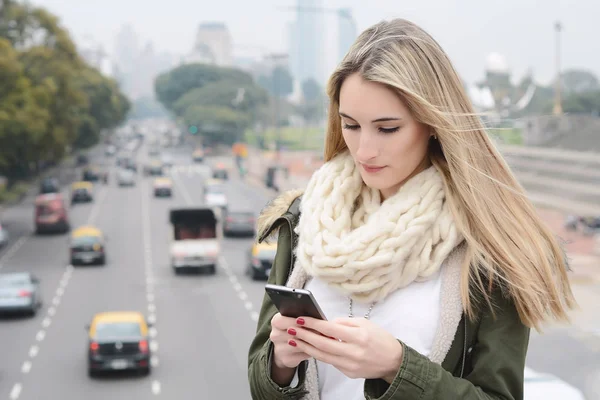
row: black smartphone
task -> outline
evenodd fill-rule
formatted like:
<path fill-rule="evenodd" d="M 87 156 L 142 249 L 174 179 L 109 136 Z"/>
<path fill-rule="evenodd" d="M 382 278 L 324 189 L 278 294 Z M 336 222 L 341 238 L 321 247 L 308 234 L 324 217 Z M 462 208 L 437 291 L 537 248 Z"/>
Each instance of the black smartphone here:
<path fill-rule="evenodd" d="M 296 318 L 305 316 L 323 320 L 327 320 L 323 312 L 312 294 L 309 290 L 301 289 L 295 289 L 284 286 L 266 284 L 265 290 L 282 316 Z"/>

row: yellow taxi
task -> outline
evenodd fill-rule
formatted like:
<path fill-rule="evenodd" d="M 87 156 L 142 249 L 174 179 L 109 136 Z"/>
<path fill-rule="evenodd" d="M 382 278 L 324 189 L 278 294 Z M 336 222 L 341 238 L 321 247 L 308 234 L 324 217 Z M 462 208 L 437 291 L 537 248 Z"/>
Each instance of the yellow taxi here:
<path fill-rule="evenodd" d="M 256 243 L 253 245 L 248 253 L 248 259 L 246 272 L 253 280 L 257 280 L 261 279 L 264 280 L 268 279 L 272 268 L 277 249 L 277 243 L 266 243 Z"/>
<path fill-rule="evenodd" d="M 164 177 L 154 179 L 153 187 L 154 195 L 156 197 L 161 197 L 165 196 L 168 197 L 172 197 L 172 179 L 165 177 Z"/>
<path fill-rule="evenodd" d="M 144 375 L 149 375 L 151 371 L 151 352 L 149 344 L 149 324 L 140 312 L 130 311 L 115 311 L 95 314 L 90 324 L 85 327 L 88 334 L 88 373 L 91 378 L 100 372 L 107 371 L 135 370 Z"/>
<path fill-rule="evenodd" d="M 71 204 L 89 202 L 93 202 L 93 183 L 86 181 L 80 181 L 72 183 L 71 188 Z"/>
<path fill-rule="evenodd" d="M 71 265 L 92 264 L 98 264 L 103 265 L 106 263 L 105 244 L 105 239 L 103 233 L 95 227 L 91 226 L 83 226 L 73 231 L 71 236 L 70 251 Z"/>

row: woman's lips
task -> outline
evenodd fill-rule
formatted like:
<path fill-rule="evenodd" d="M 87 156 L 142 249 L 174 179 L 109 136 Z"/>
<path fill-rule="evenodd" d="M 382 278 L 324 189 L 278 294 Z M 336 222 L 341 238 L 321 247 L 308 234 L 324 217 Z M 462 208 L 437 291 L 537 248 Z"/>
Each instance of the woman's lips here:
<path fill-rule="evenodd" d="M 384 169 L 386 167 L 384 166 L 368 166 L 364 164 L 361 164 L 362 168 L 368 173 L 376 173 Z"/>

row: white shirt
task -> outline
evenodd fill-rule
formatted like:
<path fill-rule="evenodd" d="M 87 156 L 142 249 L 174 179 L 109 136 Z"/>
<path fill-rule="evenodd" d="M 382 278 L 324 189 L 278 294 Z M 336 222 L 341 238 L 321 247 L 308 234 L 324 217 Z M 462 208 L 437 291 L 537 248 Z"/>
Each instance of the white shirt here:
<path fill-rule="evenodd" d="M 441 273 L 439 272 L 433 278 L 425 282 L 412 283 L 408 287 L 397 290 L 391 294 L 383 301 L 378 303 L 374 306 L 370 315 L 370 320 L 386 330 L 407 345 L 425 356 L 430 354 L 440 317 Z M 333 366 L 317 361 L 320 398 L 324 400 L 364 400 L 364 379 L 351 379 L 347 377 Z M 349 299 L 317 278 L 313 278 L 306 284 L 305 288 L 311 291 L 328 320 L 349 316 Z M 353 313 L 355 318 L 362 318 L 368 310 L 370 304 L 364 304 L 353 301 Z"/>

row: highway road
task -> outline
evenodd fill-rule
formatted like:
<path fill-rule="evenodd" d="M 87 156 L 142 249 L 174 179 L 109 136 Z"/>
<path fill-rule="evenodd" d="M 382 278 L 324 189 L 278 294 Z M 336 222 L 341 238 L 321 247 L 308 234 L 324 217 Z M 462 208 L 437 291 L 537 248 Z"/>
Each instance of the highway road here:
<path fill-rule="evenodd" d="M 118 188 L 113 180 L 107 186 L 100 184 L 95 187 L 96 200 L 91 204 L 73 206 L 70 216 L 73 227 L 91 223 L 103 230 L 108 237 L 106 266 L 73 268 L 68 264 L 68 236 L 34 236 L 32 198 L 6 210 L 3 219 L 12 236 L 11 243 L 0 251 L 0 272 L 31 271 L 40 278 L 44 305 L 35 318 L 0 318 L 0 399 L 22 400 L 65 399 L 69 400 L 142 399 L 160 398 L 178 400 L 217 399 L 250 399 L 247 378 L 247 351 L 255 330 L 255 325 L 264 291 L 264 282 L 253 282 L 244 273 L 247 251 L 252 244 L 253 238 L 223 239 L 221 263 L 216 275 L 175 275 L 169 265 L 168 248 L 169 235 L 168 212 L 173 207 L 198 205 L 202 203 L 202 182 L 206 169 L 201 164 L 192 164 L 189 149 L 171 149 L 175 164 L 171 172 L 174 183 L 174 198 L 153 198 L 150 179 L 139 173 L 136 187 Z M 90 379 L 86 372 L 87 339 L 84 327 L 94 313 L 112 310 L 136 310 L 145 313 L 154 324 L 152 331 L 153 371 L 149 377 L 125 375 Z M 529 360 L 539 370 L 548 370 L 586 390 L 592 390 L 590 381 L 600 368 L 600 351 L 595 342 L 576 338 L 568 332 L 554 330 L 554 336 L 533 337 Z M 231 208 L 251 208 L 257 213 L 273 195 L 265 189 L 250 185 L 233 177 L 225 184 Z M 142 148 L 138 161 L 143 162 L 146 154 Z M 561 348 L 548 354 L 556 342 Z"/>

